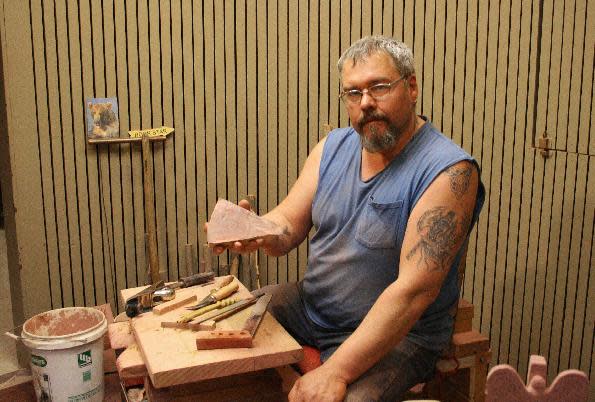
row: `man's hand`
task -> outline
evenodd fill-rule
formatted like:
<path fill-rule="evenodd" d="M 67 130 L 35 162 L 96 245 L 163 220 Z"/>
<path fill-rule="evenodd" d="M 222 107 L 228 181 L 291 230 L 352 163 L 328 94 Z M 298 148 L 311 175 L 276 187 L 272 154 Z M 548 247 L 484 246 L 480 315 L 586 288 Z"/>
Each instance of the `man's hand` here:
<path fill-rule="evenodd" d="M 346 391 L 347 383 L 332 370 L 323 364 L 318 368 L 309 372 L 297 380 L 288 396 L 289 402 L 338 402 L 343 401 Z"/>
<path fill-rule="evenodd" d="M 267 236 L 265 237 L 257 238 L 244 241 L 237 241 L 232 243 L 215 245 L 212 250 L 212 254 L 218 255 L 222 253 L 227 249 L 235 253 L 244 254 L 254 252 L 260 248 L 264 249 L 266 254 L 267 249 L 277 236 Z M 244 199 L 237 204 L 241 207 L 248 210 L 251 210 L 250 202 Z M 208 223 L 204 223 L 204 229 L 206 233 L 208 230 Z"/>

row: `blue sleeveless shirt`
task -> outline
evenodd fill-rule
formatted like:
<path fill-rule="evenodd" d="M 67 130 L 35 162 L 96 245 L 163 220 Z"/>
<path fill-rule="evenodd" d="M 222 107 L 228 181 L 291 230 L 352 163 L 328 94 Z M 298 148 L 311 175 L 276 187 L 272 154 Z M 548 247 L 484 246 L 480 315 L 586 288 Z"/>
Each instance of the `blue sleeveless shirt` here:
<path fill-rule="evenodd" d="M 455 163 L 466 160 L 476 163 L 470 155 L 443 135 L 427 121 L 401 152 L 385 169 L 367 181 L 361 180 L 361 144 L 359 135 L 352 127 L 333 130 L 327 137 L 320 162 L 318 187 L 312 205 L 312 217 L 315 233 L 310 242 L 308 266 L 303 282 L 303 297 L 307 314 L 317 325 L 332 331 L 354 331 L 381 293 L 398 278 L 400 253 L 409 215 L 427 188 L 440 173 Z M 436 299 L 426 310 L 407 336 L 412 341 L 431 350 L 443 350 L 449 343 L 453 327 L 453 320 L 448 311 L 457 302 L 459 295 L 457 272 L 461 251 L 459 251 Z M 475 223 L 483 202 L 484 189 L 480 183 L 473 219 Z"/>

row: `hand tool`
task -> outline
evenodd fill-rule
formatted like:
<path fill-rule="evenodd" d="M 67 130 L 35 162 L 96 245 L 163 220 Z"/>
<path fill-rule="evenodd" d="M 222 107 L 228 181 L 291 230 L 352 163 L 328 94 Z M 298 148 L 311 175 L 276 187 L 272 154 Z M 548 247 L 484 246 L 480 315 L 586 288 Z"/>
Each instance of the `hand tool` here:
<path fill-rule="evenodd" d="M 166 301 L 175 299 L 175 289 L 188 287 L 208 282 L 214 278 L 214 272 L 207 272 L 193 275 L 189 277 L 182 278 L 178 281 L 167 285 L 164 284 L 164 281 L 160 281 L 144 289 L 126 300 L 125 312 L 128 317 L 134 317 L 140 314 L 151 310 L 155 306 Z"/>
<path fill-rule="evenodd" d="M 229 275 L 219 286 L 219 288 L 211 290 L 211 293 L 202 300 L 197 305 L 186 307 L 186 309 L 193 310 L 197 310 L 201 308 L 209 305 L 225 298 L 229 296 L 233 293 L 238 290 L 239 286 L 237 281 L 233 281 L 234 277 Z"/>
<path fill-rule="evenodd" d="M 271 294 L 266 294 L 260 297 L 252 309 L 251 315 L 246 321 L 241 330 L 228 330 L 202 331 L 197 334 L 196 343 L 198 350 L 228 348 L 232 348 L 253 347 L 253 339 L 257 329 L 266 311 L 267 306 L 271 299 Z"/>
<path fill-rule="evenodd" d="M 180 319 L 176 322 L 180 323 L 184 323 L 188 322 L 201 315 L 212 310 L 225 307 L 235 303 L 239 300 L 235 298 L 227 298 L 229 299 L 221 300 L 186 314 L 180 317 Z"/>
<path fill-rule="evenodd" d="M 221 310 L 215 310 L 208 313 L 202 315 L 197 318 L 193 319 L 189 324 L 189 329 L 194 330 L 198 330 L 200 324 L 206 321 L 212 320 L 216 322 L 228 317 L 242 310 L 255 303 L 259 298 L 251 297 L 253 298 L 241 300 L 236 303 L 220 309 Z"/>
<path fill-rule="evenodd" d="M 185 315 L 175 322 L 165 321 L 161 322 L 161 326 L 165 328 L 172 328 L 189 329 L 196 331 L 203 329 L 203 325 L 201 324 L 211 320 L 215 322 L 228 317 L 255 303 L 258 298 L 252 296 L 251 298 L 238 301 L 234 303 L 218 309 L 212 309 L 211 311 L 205 312 L 204 310 L 196 314 L 196 311 Z M 185 318 L 189 316 L 197 317 L 188 322 Z M 222 303 L 228 302 L 227 300 L 223 300 Z"/>
<path fill-rule="evenodd" d="M 167 287 L 174 289 L 179 288 L 184 288 L 192 286 L 197 285 L 203 284 L 212 281 L 214 278 L 214 272 L 205 272 L 201 273 L 198 273 L 187 277 L 181 278 L 176 282 L 167 284 Z"/>
<path fill-rule="evenodd" d="M 175 292 L 172 288 L 164 292 L 157 293 L 156 300 L 154 298 L 156 292 L 164 288 L 164 281 L 159 281 L 144 289 L 127 299 L 125 303 L 125 307 L 126 315 L 131 318 L 136 316 L 151 309 L 155 303 L 173 299 L 175 296 Z"/>

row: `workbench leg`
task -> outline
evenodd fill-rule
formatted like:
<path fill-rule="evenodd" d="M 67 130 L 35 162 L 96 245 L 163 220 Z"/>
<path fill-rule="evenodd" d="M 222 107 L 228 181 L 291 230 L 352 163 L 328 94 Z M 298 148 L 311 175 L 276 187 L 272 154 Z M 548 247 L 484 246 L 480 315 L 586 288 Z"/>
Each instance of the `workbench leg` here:
<path fill-rule="evenodd" d="M 475 354 L 475 364 L 472 370 L 470 385 L 472 388 L 470 393 L 474 402 L 485 402 L 485 390 L 488 368 L 489 363 L 491 358 L 491 351 L 480 353 Z"/>

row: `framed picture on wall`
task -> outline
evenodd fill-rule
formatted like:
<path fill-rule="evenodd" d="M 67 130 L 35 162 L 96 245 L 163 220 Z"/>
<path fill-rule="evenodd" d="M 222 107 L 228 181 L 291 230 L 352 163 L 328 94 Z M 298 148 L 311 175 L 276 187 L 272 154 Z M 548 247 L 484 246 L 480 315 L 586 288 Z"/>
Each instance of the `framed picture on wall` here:
<path fill-rule="evenodd" d="M 88 98 L 85 103 L 86 117 L 87 137 L 91 139 L 104 138 L 110 138 L 119 137 L 119 128 L 118 107 L 117 98 L 113 97 L 114 98 Z"/>

